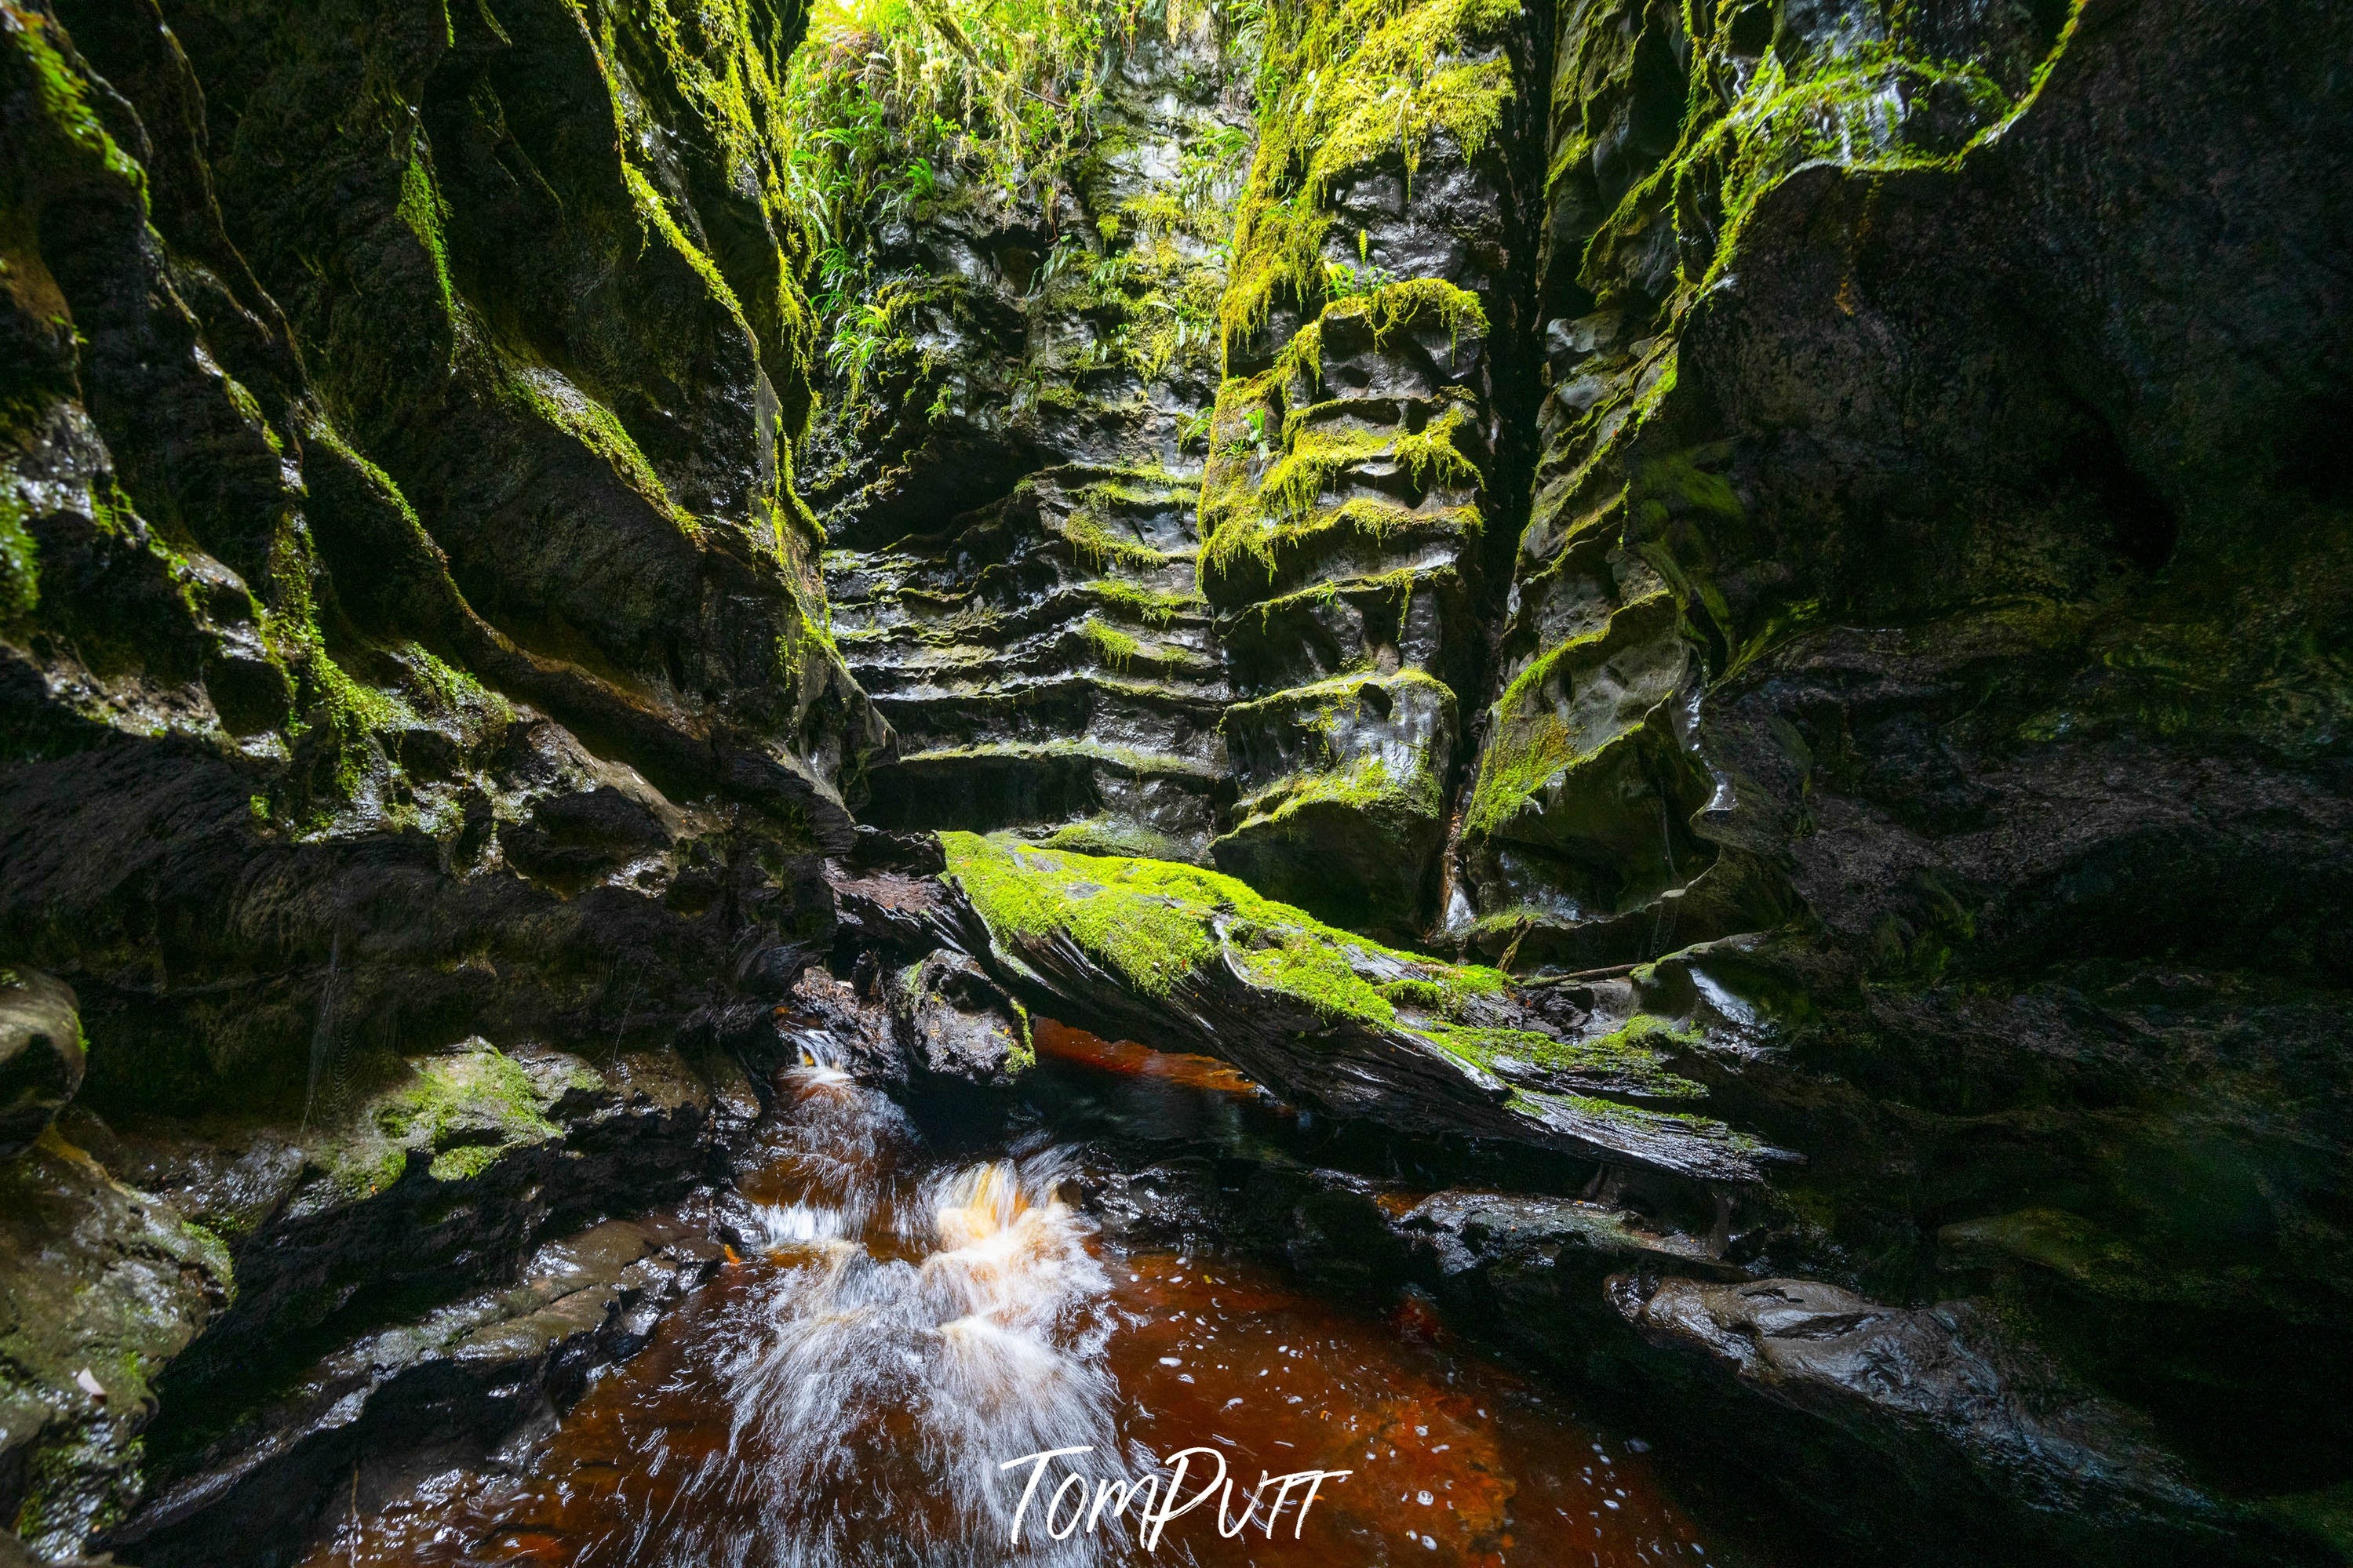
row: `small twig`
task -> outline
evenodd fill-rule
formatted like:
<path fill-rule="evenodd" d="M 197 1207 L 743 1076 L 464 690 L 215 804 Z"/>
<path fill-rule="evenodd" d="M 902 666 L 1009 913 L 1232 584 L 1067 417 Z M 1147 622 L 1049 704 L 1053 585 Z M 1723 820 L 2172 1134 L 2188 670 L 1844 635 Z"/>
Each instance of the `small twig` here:
<path fill-rule="evenodd" d="M 1624 977 L 1641 965 L 1641 961 L 1624 963 L 1557 975 L 1532 978 L 1518 982 L 1524 987 L 1549 986 Z"/>

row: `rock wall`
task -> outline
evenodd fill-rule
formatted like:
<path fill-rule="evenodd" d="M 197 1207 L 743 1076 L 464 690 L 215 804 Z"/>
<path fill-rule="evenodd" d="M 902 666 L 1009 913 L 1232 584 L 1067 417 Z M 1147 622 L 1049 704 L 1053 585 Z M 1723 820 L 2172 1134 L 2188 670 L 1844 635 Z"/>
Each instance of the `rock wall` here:
<path fill-rule="evenodd" d="M 1521 519 L 1526 446 L 1520 411 L 1533 371 L 1534 198 L 1542 167 L 1533 105 L 1548 34 L 1543 11 L 1455 2 L 1379 8 L 1293 8 L 1273 14 L 1261 68 L 1261 141 L 1236 226 L 1236 276 L 1222 307 L 1227 373 L 1212 425 L 1205 520 L 1209 590 L 1234 629 L 1227 647 L 1241 700 L 1225 717 L 1240 799 L 1216 860 L 1270 893 L 1348 925 L 1412 932 L 1430 926 L 1469 713 L 1482 694 L 1497 573 Z"/>
<path fill-rule="evenodd" d="M 1548 234 L 1546 439 L 1461 851 L 1488 950 L 1566 967 L 1688 950 L 1637 980 L 1707 1043 L 1677 1068 L 1711 1086 L 1713 1111 L 1809 1156 L 1749 1204 L 1755 1250 L 1902 1301 L 1981 1291 L 2069 1363 L 2150 1415 L 2213 1483 L 2259 1494 L 2295 1493 L 2342 1467 L 2347 1429 L 2305 1392 L 2316 1367 L 2341 1365 L 2331 1322 L 2348 1300 L 2327 1178 L 2346 1152 L 2340 1032 L 2343 803 L 2346 489 L 2315 434 L 2343 423 L 2344 295 L 2300 258 L 2341 249 L 2346 92 L 2316 61 L 2347 47 L 2342 21 L 2313 9 L 2141 4 L 2052 8 L 1731 7 L 1694 37 L 1668 10 L 1596 6 L 1563 16 Z"/>
<path fill-rule="evenodd" d="M 828 637 L 815 528 L 792 483 L 790 441 L 807 414 L 812 327 L 778 144 L 779 85 L 805 19 L 794 4 L 257 5 L 211 0 L 0 4 L 0 954 L 79 1002 L 89 1072 L 63 1125 L 41 1131 L 72 1085 L 11 1043 L 9 1143 L 41 1140 L 10 1169 L 0 1358 L 0 1517 L 45 1552 L 75 1550 L 204 1444 L 165 1430 L 143 1477 L 132 1449 L 163 1365 L 209 1322 L 166 1405 L 184 1424 L 237 1397 L 207 1380 L 301 1336 L 354 1332 L 398 1304 L 502 1279 L 544 1234 L 699 1180 L 750 1092 L 712 1048 L 780 998 L 833 926 L 818 857 L 847 846 L 860 773 L 889 736 Z M 508 1056 L 560 1042 L 600 1058 L 543 1097 Z M 51 1304 L 88 1286 L 70 1321 Z"/>
<path fill-rule="evenodd" d="M 799 18 L 758 5 L 679 23 L 663 13 L 529 5 L 385 23 L 365 5 L 264 17 L 228 7 L 13 9 L 10 416 L 5 944 L 70 982 L 112 1037 L 93 1064 L 93 1092 L 163 1101 L 190 1092 L 283 1097 L 336 1002 L 419 1044 L 501 1024 L 628 1026 L 629 967 L 672 1003 L 723 971 L 746 902 L 793 908 L 788 879 L 754 865 L 844 841 L 843 784 L 883 732 L 827 640 L 813 547 L 780 438 L 807 401 L 807 329 L 762 125 Z"/>
<path fill-rule="evenodd" d="M 1548 9 L 1440 4 L 1279 6 L 1242 37 L 1251 112 L 1200 476 L 1198 580 L 1225 688 L 1194 687 L 1210 818 L 1158 847 L 1072 831 L 1111 795 L 998 795 L 982 808 L 910 793 L 902 825 L 1012 829 L 1059 847 L 1203 859 L 1332 922 L 1568 983 L 1580 1000 L 1545 1053 L 1611 1062 L 1634 1039 L 1690 1114 L 1799 1159 L 1718 1198 L 1731 1263 L 1913 1311 L 1966 1297 L 2034 1349 L 2024 1359 L 2134 1412 L 2115 1464 L 2158 1511 L 2139 1551 L 2292 1555 L 2272 1525 L 2324 1517 L 2352 1435 L 2318 1391 L 2342 1381 L 2345 992 L 2346 303 L 2328 258 L 2346 251 L 2344 22 L 2326 7 L 2123 0 L 1982 5 L 1567 0 Z M 1049 857 L 1021 891 L 1002 973 L 1071 1006 L 1199 1048 L 1187 1016 L 1094 939 Z M 1934 1513 L 1933 1472 L 2004 1492 L 2003 1459 L 1949 1420 L 1923 1458 L 1891 1408 L 1869 1438 L 1919 1457 L 1909 1495 Z M 1023 705 L 1025 748 L 1082 752 L 1093 710 Z M 1388 1024 L 1331 995 L 1288 1045 Z M 1725 1444 L 1736 1462 L 1824 1480 L 1874 1460 L 1768 1458 Z M 2098 1508 L 2053 1502 L 2000 1529 L 2081 1531 Z M 1290 1059 L 1236 1043 L 1310 1100 L 1324 1062 Z M 1160 870 L 1102 866 L 1092 882 L 1159 886 Z M 834 535 L 863 564 L 854 497 Z M 1599 1284 L 1560 1322 L 1589 1335 Z M 1620 1173 L 1663 1168 L 1627 1142 Z"/>
<path fill-rule="evenodd" d="M 950 163 L 892 217 L 865 209 L 859 261 L 865 298 L 835 331 L 833 363 L 871 352 L 855 375 L 836 372 L 811 439 L 810 494 L 828 531 L 828 586 L 845 657 L 901 738 L 896 762 L 875 770 L 867 817 L 883 826 L 1025 828 L 1074 847 L 1199 861 L 1231 800 L 1227 743 L 1219 729 L 1233 693 L 1198 579 L 1199 429 L 1215 391 L 1214 316 L 1227 271 L 1221 257 L 1250 125 L 1214 39 L 1144 33 L 1099 89 L 1089 136 L 1030 189 L 1009 195 L 978 169 Z M 818 63 L 840 92 L 868 86 L 856 69 Z"/>

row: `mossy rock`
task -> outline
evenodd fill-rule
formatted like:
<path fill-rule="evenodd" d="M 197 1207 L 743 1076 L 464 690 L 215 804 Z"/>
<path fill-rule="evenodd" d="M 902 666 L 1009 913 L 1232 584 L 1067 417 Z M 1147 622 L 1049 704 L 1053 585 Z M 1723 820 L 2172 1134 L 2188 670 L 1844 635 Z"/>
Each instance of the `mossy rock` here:
<path fill-rule="evenodd" d="M 1542 1146 L 1707 1182 L 1756 1182 L 1778 1152 L 1721 1122 L 1687 1111 L 1648 1109 L 1619 1099 L 1633 1084 L 1649 1095 L 1695 1097 L 1698 1088 L 1663 1074 L 1649 1043 L 1630 1037 L 1598 1044 L 1572 1037 L 1520 997 L 1498 971 L 1453 965 L 1341 931 L 1223 875 L 1183 865 L 1081 855 L 958 832 L 941 835 L 949 871 L 987 932 L 990 965 L 1034 1006 L 1124 1037 L 1225 1058 L 1286 1099 L 1426 1133 L 1435 1130 Z"/>
<path fill-rule="evenodd" d="M 171 1204 L 117 1182 L 94 1159 L 51 1129 L 27 1152 L 0 1165 L 0 1528 L 12 1528 L 45 1557 L 77 1553 L 98 1532 L 123 1519 L 143 1490 L 139 1437 L 155 1411 L 155 1377 L 228 1303 L 234 1283 L 228 1253 L 217 1237 L 185 1223 Z"/>
<path fill-rule="evenodd" d="M 559 1140 L 565 1133 L 548 1113 L 570 1089 L 597 1089 L 604 1080 L 583 1064 L 534 1071 L 485 1042 L 474 1041 L 448 1055 L 421 1058 L 409 1064 L 407 1079 L 382 1092 L 366 1104 L 326 1161 L 339 1184 L 355 1196 L 370 1195 L 400 1181 L 418 1163 L 435 1183 L 462 1182 L 480 1175 L 507 1152 Z"/>
<path fill-rule="evenodd" d="M 84 1077 L 86 1055 L 73 990 L 51 977 L 29 970 L 0 966 L 0 1161 L 28 1150 L 69 1100 Z"/>
<path fill-rule="evenodd" d="M 1422 925 L 1436 879 L 1436 860 L 1444 837 L 1445 784 L 1456 747 L 1455 698 L 1444 685 L 1418 669 L 1388 676 L 1343 677 L 1231 707 L 1219 726 L 1242 789 L 1233 828 L 1210 847 L 1219 867 L 1279 900 L 1293 902 L 1337 925 L 1358 930 L 1411 931 Z"/>

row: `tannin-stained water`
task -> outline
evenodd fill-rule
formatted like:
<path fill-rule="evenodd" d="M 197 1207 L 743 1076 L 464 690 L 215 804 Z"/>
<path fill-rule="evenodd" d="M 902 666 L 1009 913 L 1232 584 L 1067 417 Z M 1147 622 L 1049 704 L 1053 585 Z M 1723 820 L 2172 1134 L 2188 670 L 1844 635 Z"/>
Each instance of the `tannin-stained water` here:
<path fill-rule="evenodd" d="M 1382 1563 L 1628 1565 L 1708 1560 L 1693 1527 L 1662 1495 L 1640 1453 L 1584 1429 L 1542 1394 L 1460 1348 L 1431 1343 L 1436 1327 L 1409 1305 L 1385 1317 L 1319 1301 L 1239 1258 L 1113 1245 L 1062 1196 L 1074 1156 L 1035 1135 L 987 1160 L 941 1160 L 889 1098 L 820 1066 L 785 1074 L 786 1110 L 767 1131 L 766 1156 L 741 1184 L 752 1209 L 737 1226 L 754 1245 L 664 1322 L 649 1349 L 596 1383 L 522 1475 L 450 1472 L 368 1518 L 349 1521 L 312 1563 L 556 1563 L 686 1568 L 956 1568 L 960 1564 L 1253 1563 L 1349 1568 Z M 1225 1526 L 1235 1526 L 1261 1475 L 1334 1469 L 1302 1521 L 1296 1494 L 1267 1529 L 1272 1489 L 1238 1535 L 1221 1534 L 1216 1500 L 1173 1519 L 1150 1554 L 1138 1543 L 1137 1511 L 1048 1539 L 1050 1495 L 1077 1468 L 1091 1477 L 1067 1493 L 1092 1498 L 1100 1480 L 1143 1478 L 1176 1449 L 1214 1447 L 1237 1479 Z M 1158 1063 L 1097 1042 L 1100 1068 L 1214 1095 L 1250 1093 L 1248 1081 L 1200 1058 Z M 1028 1468 L 999 1468 L 1036 1452 L 1084 1447 L 1090 1452 L 1054 1463 L 1008 1541 Z M 1061 1033 L 1053 1056 L 1084 1061 L 1092 1037 Z M 1194 1494 L 1210 1460 L 1195 1457 L 1184 1495 Z M 1077 1521 L 1067 1500 L 1051 1525 Z"/>

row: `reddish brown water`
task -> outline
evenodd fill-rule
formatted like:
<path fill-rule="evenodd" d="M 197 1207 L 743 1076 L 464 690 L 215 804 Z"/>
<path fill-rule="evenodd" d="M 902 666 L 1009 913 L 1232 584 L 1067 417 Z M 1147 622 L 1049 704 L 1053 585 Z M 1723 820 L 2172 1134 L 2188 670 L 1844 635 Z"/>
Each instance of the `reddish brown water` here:
<path fill-rule="evenodd" d="M 671 1315 L 646 1352 L 595 1385 L 522 1476 L 450 1472 L 340 1532 L 312 1564 L 659 1564 L 677 1568 L 955 1568 L 960 1564 L 1161 1563 L 1349 1568 L 1394 1563 L 1603 1567 L 1708 1561 L 1694 1528 L 1662 1495 L 1641 1453 L 1585 1429 L 1546 1397 L 1453 1342 L 1410 1300 L 1360 1312 L 1308 1296 L 1241 1259 L 1113 1246 L 1063 1198 L 1072 1159 L 1035 1137 L 995 1160 L 944 1161 L 928 1153 L 894 1104 L 823 1068 L 786 1074 L 791 1108 L 771 1131 L 767 1162 L 744 1184 L 761 1244 Z M 1262 1475 L 1332 1469 L 1301 1522 L 1297 1490 L 1268 1530 L 1267 1501 L 1230 1540 L 1219 1531 L 1216 1500 L 1174 1518 L 1149 1556 L 1134 1542 L 1140 1509 L 1089 1531 L 1068 1503 L 1052 1519 L 1068 1538 L 1043 1539 L 1051 1493 L 1071 1474 L 1071 1496 L 1108 1479 L 1141 1478 L 1186 1447 L 1215 1449 L 1237 1479 L 1225 1523 L 1234 1525 Z M 1254 1093 L 1248 1080 L 1205 1058 L 1165 1058 L 1056 1027 L 1039 1040 L 1050 1058 L 1214 1096 Z M 1027 1468 L 999 1473 L 1006 1460 L 1080 1445 L 1092 1450 L 1052 1467 L 1022 1516 L 1022 1544 L 1008 1543 Z M 1188 1459 L 1187 1498 L 1213 1461 Z"/>
<path fill-rule="evenodd" d="M 1255 1097 L 1260 1086 L 1229 1064 L 1208 1057 L 1154 1049 L 1133 1042 L 1109 1040 L 1051 1019 L 1039 1018 L 1034 1021 L 1033 1037 L 1038 1053 L 1048 1058 L 1103 1072 L 1213 1094 Z"/>

